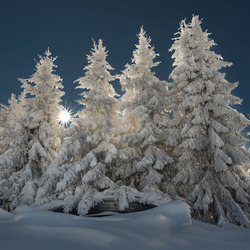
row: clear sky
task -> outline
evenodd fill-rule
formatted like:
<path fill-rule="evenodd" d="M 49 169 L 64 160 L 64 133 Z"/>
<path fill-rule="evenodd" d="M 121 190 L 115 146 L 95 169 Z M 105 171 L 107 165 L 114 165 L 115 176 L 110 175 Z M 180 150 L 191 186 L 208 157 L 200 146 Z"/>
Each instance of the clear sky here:
<path fill-rule="evenodd" d="M 158 77 L 162 80 L 168 80 L 169 74 L 173 70 L 171 57 L 172 53 L 168 51 L 171 46 L 174 35 L 177 31 L 180 21 L 186 18 L 189 23 L 193 14 L 198 15 L 203 19 L 202 29 L 211 32 L 211 37 L 218 45 L 213 49 L 227 61 L 233 62 L 233 66 L 224 70 L 227 80 L 232 82 L 239 81 L 239 86 L 233 93 L 244 100 L 242 105 L 235 107 L 241 112 L 246 115 L 250 113 L 250 66 L 249 62 L 250 50 L 250 0 L 244 0 L 125 0 L 0 0 L 0 29 L 1 33 L 0 44 L 0 82 L 1 86 L 0 97 L 0 103 L 6 104 L 12 92 L 19 95 L 21 89 L 17 77 L 27 78 L 34 72 L 35 64 L 35 59 L 49 47 L 53 55 L 58 57 L 56 63 L 58 67 L 56 71 L 63 79 L 65 95 L 63 99 L 66 107 L 72 109 L 78 109 L 75 101 L 78 97 L 79 90 L 75 90 L 76 84 L 72 82 L 84 74 L 82 70 L 87 63 L 86 56 L 92 47 L 92 38 L 96 40 L 100 38 L 104 40 L 104 44 L 109 51 L 108 62 L 115 68 L 114 75 L 124 69 L 124 65 L 131 62 L 132 52 L 137 41 L 137 34 L 142 24 L 147 33 L 152 39 L 152 43 L 155 47 L 155 51 L 160 54 L 159 59 L 161 63 L 155 70 Z M 118 82 L 114 83 L 116 90 L 120 94 L 120 87 Z"/>

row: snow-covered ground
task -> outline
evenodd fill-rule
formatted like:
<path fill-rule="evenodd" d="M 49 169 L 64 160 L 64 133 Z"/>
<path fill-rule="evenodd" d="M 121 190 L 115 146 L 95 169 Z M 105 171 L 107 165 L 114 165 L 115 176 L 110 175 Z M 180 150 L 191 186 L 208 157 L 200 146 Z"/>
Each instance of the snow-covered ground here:
<path fill-rule="evenodd" d="M 117 214 L 112 216 L 102 217 L 81 217 L 68 214 L 63 214 L 46 211 L 26 206 L 22 206 L 16 209 L 13 213 L 9 213 L 0 209 L 0 250 L 22 249 L 27 250 L 38 250 L 42 249 L 51 250 L 66 250 L 83 249 L 87 250 L 104 249 L 114 250 L 153 249 L 172 249 L 177 250 L 181 249 L 190 250 L 200 249 L 204 250 L 208 249 L 217 250 L 225 249 L 230 250 L 245 250 L 249 249 L 250 243 L 250 230 L 229 224 L 222 227 L 190 220 L 189 209 L 185 202 L 172 202 L 147 211 L 125 214 Z"/>

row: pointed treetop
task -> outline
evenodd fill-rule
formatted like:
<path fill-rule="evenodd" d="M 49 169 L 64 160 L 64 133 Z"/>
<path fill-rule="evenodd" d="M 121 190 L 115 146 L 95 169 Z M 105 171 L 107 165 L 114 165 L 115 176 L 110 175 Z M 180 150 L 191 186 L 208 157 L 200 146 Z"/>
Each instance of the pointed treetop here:
<path fill-rule="evenodd" d="M 108 52 L 103 44 L 103 40 L 100 38 L 97 44 L 93 38 L 93 48 L 91 49 L 91 53 L 87 55 L 88 65 L 82 69 L 86 71 L 85 76 L 81 77 L 74 82 L 79 82 L 79 86 L 75 88 L 91 89 L 91 92 L 99 93 L 101 95 L 105 93 L 110 96 L 114 96 L 117 95 L 112 86 L 108 83 L 116 78 L 110 74 L 110 70 L 115 70 L 111 66 L 106 60 Z M 85 91 L 81 94 L 85 96 L 91 95 L 91 93 L 86 93 Z"/>
<path fill-rule="evenodd" d="M 94 58 L 94 56 L 99 55 L 101 54 L 103 58 L 103 55 L 105 59 L 107 56 L 108 51 L 106 51 L 106 47 L 103 44 L 103 40 L 101 39 L 98 40 L 98 45 L 96 42 L 92 37 L 93 44 L 93 48 L 91 50 L 91 55 L 87 55 L 87 58 L 90 59 L 92 55 Z"/>
<path fill-rule="evenodd" d="M 172 64 L 175 66 L 182 64 L 183 60 L 187 60 L 187 58 L 192 58 L 194 55 L 198 61 L 198 57 L 202 57 L 204 59 L 205 55 L 204 54 L 205 52 L 207 58 L 214 58 L 214 67 L 217 67 L 217 69 L 224 67 L 231 66 L 232 64 L 228 62 L 222 62 L 223 58 L 210 49 L 216 44 L 213 39 L 210 38 L 211 33 L 208 33 L 207 30 L 203 31 L 201 26 L 202 22 L 198 15 L 192 17 L 191 23 L 186 23 L 185 19 L 181 21 L 179 31 L 175 35 L 179 36 L 174 38 L 174 42 L 169 51 L 175 51 L 172 57 L 176 61 Z"/>
<path fill-rule="evenodd" d="M 52 54 L 49 48 L 49 47 L 45 50 L 44 55 L 45 56 L 38 55 L 38 56 L 40 60 L 39 62 L 35 60 L 37 64 L 38 66 L 38 64 L 42 65 L 45 61 L 47 64 L 50 60 L 51 62 L 53 66 L 53 67 L 57 67 L 58 66 L 53 64 L 53 62 L 58 58 L 56 57 L 52 57 Z"/>
<path fill-rule="evenodd" d="M 140 29 L 139 35 L 138 33 L 137 36 L 139 39 L 139 44 L 141 44 L 141 41 L 147 39 L 146 35 L 146 31 L 144 29 L 143 24 Z M 150 43 L 151 41 L 150 37 L 149 36 L 148 39 Z"/>
<path fill-rule="evenodd" d="M 61 101 L 61 97 L 65 93 L 60 89 L 63 89 L 62 81 L 61 77 L 54 73 L 56 67 L 58 66 L 53 63 L 57 57 L 52 57 L 49 48 L 45 51 L 44 56 L 38 55 L 40 60 L 36 61 L 35 71 L 29 78 L 25 79 L 19 78 L 25 93 L 29 94 L 33 96 L 32 98 L 28 98 L 29 100 L 27 105 L 34 110 L 40 110 L 43 103 L 45 110 L 48 105 L 54 105 L 59 107 L 58 105 Z M 29 104 L 32 103 L 32 105 Z"/>
<path fill-rule="evenodd" d="M 99 39 L 98 41 L 98 45 L 96 42 L 92 37 L 93 45 L 92 51 L 97 51 L 101 46 L 102 48 L 103 43 L 102 39 Z"/>
<path fill-rule="evenodd" d="M 49 46 L 45 52 L 46 57 L 49 57 L 52 53 L 50 51 Z"/>
<path fill-rule="evenodd" d="M 140 31 L 138 35 L 139 42 L 136 46 L 136 48 L 133 52 L 132 65 L 126 65 L 126 67 L 133 75 L 133 69 L 139 74 L 143 73 L 144 72 L 151 72 L 151 68 L 155 67 L 155 66 L 159 65 L 160 61 L 154 62 L 155 58 L 160 55 L 154 52 L 154 47 L 150 44 L 151 42 L 151 38 L 147 36 L 143 26 L 141 26 Z"/>
<path fill-rule="evenodd" d="M 199 16 L 197 15 L 193 15 L 192 19 L 191 24 L 192 27 L 196 26 L 200 26 L 202 24 L 202 20 L 204 19 L 199 19 Z"/>
<path fill-rule="evenodd" d="M 103 44 L 103 40 L 101 39 L 98 40 L 98 44 L 97 48 L 99 49 L 104 48 L 105 51 L 106 49 L 106 48 Z"/>
<path fill-rule="evenodd" d="M 181 34 L 186 31 L 188 31 L 189 28 L 191 28 L 191 29 L 195 27 L 198 28 L 196 27 L 200 28 L 200 31 L 202 31 L 200 25 L 201 27 L 202 21 L 203 19 L 200 20 L 198 15 L 193 15 L 191 22 L 192 23 L 186 23 L 186 18 L 181 21 L 179 25 L 180 25 L 179 29 L 180 31 L 175 34 Z M 172 39 L 175 40 L 176 40 L 176 38 Z"/>
<path fill-rule="evenodd" d="M 193 32 L 192 32 L 195 39 L 201 39 L 208 42 L 213 42 L 209 45 L 211 46 L 215 45 L 214 41 L 207 37 L 212 33 L 209 33 L 206 31 L 203 32 L 202 27 L 201 29 L 202 20 L 201 18 L 200 20 L 198 15 L 193 15 L 191 22 L 189 25 L 189 26 Z"/>
<path fill-rule="evenodd" d="M 113 70 L 113 69 L 106 61 L 106 59 L 108 51 L 106 51 L 106 47 L 103 44 L 103 40 L 101 39 L 98 40 L 98 45 L 92 37 L 93 44 L 93 48 L 91 50 L 91 54 L 86 56 L 89 64 L 96 63 L 98 62 L 99 63 L 101 62 L 105 64 L 109 70 Z M 85 67 L 84 70 L 88 70 L 91 66 L 89 65 Z"/>

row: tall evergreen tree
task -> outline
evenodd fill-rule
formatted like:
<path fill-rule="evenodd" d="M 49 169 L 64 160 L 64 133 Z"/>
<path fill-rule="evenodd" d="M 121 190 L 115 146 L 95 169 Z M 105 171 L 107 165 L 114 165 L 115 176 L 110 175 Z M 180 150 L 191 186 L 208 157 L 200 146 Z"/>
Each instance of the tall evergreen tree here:
<path fill-rule="evenodd" d="M 249 227 L 250 205 L 250 190 L 249 165 L 249 158 L 244 146 L 246 139 L 241 135 L 241 131 L 249 124 L 249 120 L 231 106 L 242 102 L 230 92 L 237 87 L 238 83 L 230 83 L 225 78 L 225 74 L 219 71 L 224 67 L 231 66 L 231 63 L 223 61 L 221 56 L 210 50 L 215 44 L 213 40 L 208 37 L 209 33 L 201 31 L 201 22 L 198 16 L 194 16 L 189 24 L 182 20 L 179 34 L 169 51 L 174 51 L 173 57 L 175 67 L 170 76 L 173 80 L 173 87 L 169 99 L 174 111 L 174 122 L 176 126 L 168 140 L 168 144 L 177 143 L 179 152 L 178 162 L 175 166 L 177 173 L 173 180 L 179 195 L 185 198 L 190 205 L 193 217 L 199 220 L 216 223 L 220 225 L 229 222 Z"/>
<path fill-rule="evenodd" d="M 14 129 L 20 133 L 14 139 L 14 146 L 11 146 L 10 152 L 19 145 L 19 150 L 15 151 L 9 155 L 8 161 L 0 159 L 6 165 L 13 171 L 13 175 L 1 181 L 5 184 L 1 186 L 2 191 L 8 186 L 9 190 L 1 196 L 2 204 L 12 209 L 21 204 L 30 204 L 33 202 L 41 175 L 46 171 L 48 165 L 55 159 L 60 142 L 59 135 L 61 132 L 61 128 L 57 123 L 57 118 L 62 108 L 60 104 L 63 93 L 62 89 L 61 78 L 53 73 L 55 67 L 54 62 L 57 59 L 52 57 L 49 48 L 43 57 L 39 56 L 40 60 L 36 65 L 36 72 L 28 79 L 20 79 L 25 92 L 31 96 L 25 100 L 24 113 L 18 120 Z M 23 160 L 15 164 L 18 164 L 17 173 L 13 169 L 15 168 L 14 161 L 17 153 Z M 20 153 L 20 149 L 23 151 Z"/>
<path fill-rule="evenodd" d="M 169 197 L 159 190 L 163 177 L 162 170 L 174 161 L 168 154 L 164 139 L 165 135 L 165 128 L 169 119 L 165 113 L 166 106 L 165 99 L 168 92 L 168 83 L 158 79 L 152 69 L 160 63 L 154 61 L 158 55 L 154 52 L 154 48 L 150 44 L 151 40 L 147 35 L 142 27 L 138 35 L 139 41 L 133 53 L 132 63 L 127 65 L 120 78 L 122 89 L 125 93 L 121 99 L 123 114 L 121 122 L 114 133 L 115 135 L 114 141 L 119 153 L 119 157 L 115 163 L 115 175 L 120 185 L 125 185 L 128 192 L 130 192 L 128 186 L 138 191 L 128 195 L 124 192 L 125 205 L 127 206 L 129 202 L 138 201 L 146 203 L 156 203 Z"/>
<path fill-rule="evenodd" d="M 78 112 L 75 126 L 71 130 L 71 137 L 65 142 L 60 151 L 62 152 L 67 151 L 70 145 L 73 138 L 84 138 L 82 145 L 76 148 L 73 154 L 78 156 L 70 163 L 65 162 L 59 168 L 56 162 L 61 161 L 60 152 L 58 159 L 50 167 L 45 178 L 46 180 L 38 192 L 37 203 L 45 203 L 52 200 L 51 204 L 58 204 L 52 201 L 58 199 L 62 201 L 64 209 L 67 213 L 76 208 L 79 214 L 83 215 L 87 213 L 90 207 L 101 201 L 105 197 L 100 194 L 104 189 L 115 185 L 109 178 L 107 173 L 112 158 L 116 154 L 116 150 L 114 146 L 111 142 L 111 137 L 110 130 L 114 125 L 118 116 L 118 100 L 114 97 L 116 94 L 110 82 L 115 79 L 109 72 L 113 69 L 106 60 L 107 52 L 101 39 L 97 45 L 94 41 L 94 47 L 90 55 L 86 56 L 89 64 L 83 69 L 86 71 L 85 76 L 81 77 L 77 80 L 79 84 L 78 88 L 90 90 L 88 91 L 83 91 L 81 95 L 84 96 L 78 102 L 86 107 Z"/>

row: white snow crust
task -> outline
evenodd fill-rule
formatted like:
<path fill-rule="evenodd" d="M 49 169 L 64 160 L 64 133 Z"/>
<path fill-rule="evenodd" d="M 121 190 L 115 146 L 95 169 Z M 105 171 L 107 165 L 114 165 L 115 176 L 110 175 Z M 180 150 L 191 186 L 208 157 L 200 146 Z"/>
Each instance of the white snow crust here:
<path fill-rule="evenodd" d="M 167 249 L 180 250 L 178 249 L 193 250 L 197 249 L 208 250 L 219 250 L 223 249 L 232 250 L 238 249 L 243 250 L 247 250 L 250 244 L 250 230 L 230 224 L 227 224 L 221 227 L 196 221 L 190 219 L 190 215 L 189 206 L 183 202 L 171 202 L 150 210 L 127 214 L 116 214 L 112 216 L 104 217 L 83 217 L 67 214 L 63 214 L 41 210 L 37 208 L 26 206 L 20 206 L 12 214 L 0 209 L 0 250 L 18 249 L 33 250 L 45 250 L 88 249 L 94 250 L 101 249 L 138 250 Z"/>

